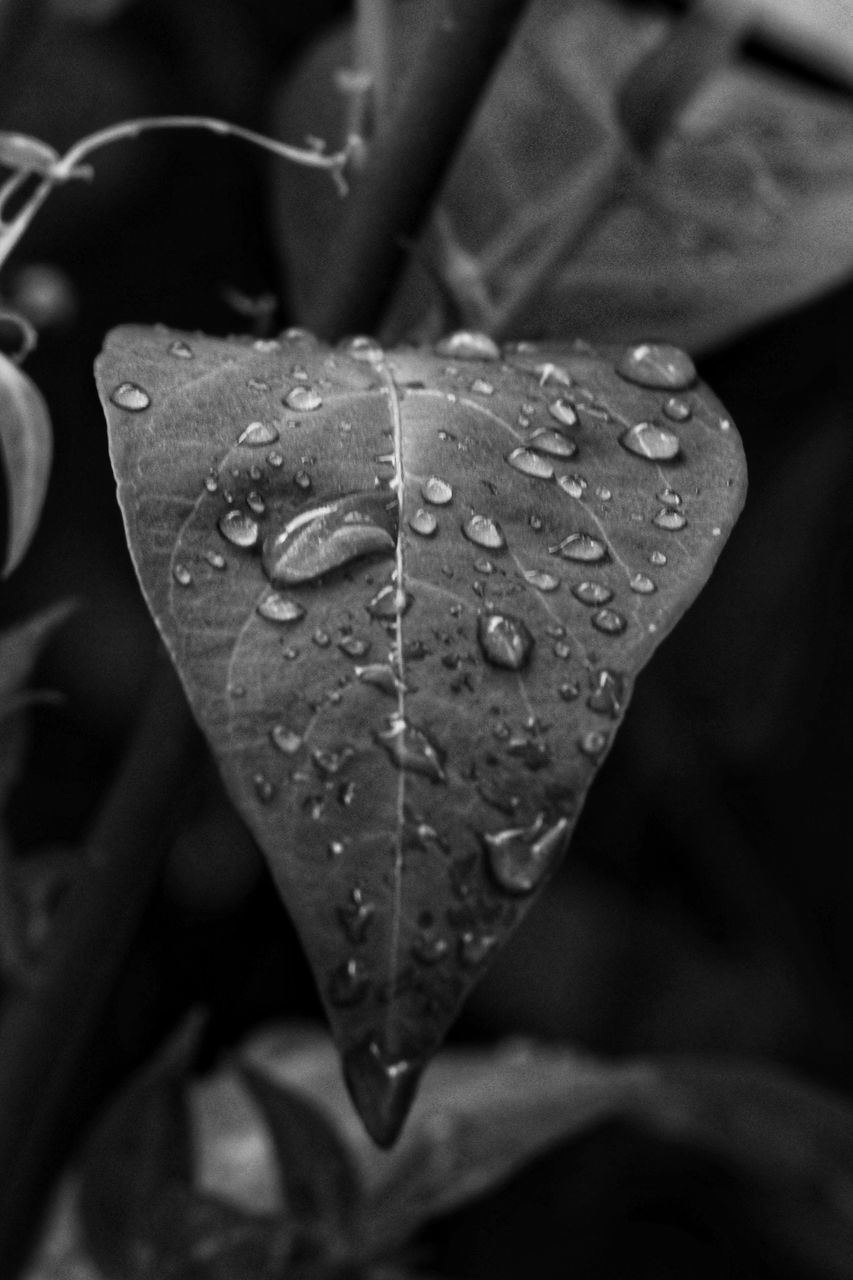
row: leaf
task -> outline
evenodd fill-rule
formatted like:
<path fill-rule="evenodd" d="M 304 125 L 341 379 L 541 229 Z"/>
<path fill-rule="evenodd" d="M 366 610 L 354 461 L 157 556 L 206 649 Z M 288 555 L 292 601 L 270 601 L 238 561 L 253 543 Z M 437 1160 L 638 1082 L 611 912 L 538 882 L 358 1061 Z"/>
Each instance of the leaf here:
<path fill-rule="evenodd" d="M 52 457 L 52 438 L 49 414 L 41 394 L 29 378 L 8 359 L 0 353 L 0 455 L 6 475 L 8 502 L 8 529 L 3 576 L 8 576 L 21 562 L 37 527 L 46 492 Z"/>
<path fill-rule="evenodd" d="M 111 334 L 97 370 L 128 539 L 142 587 L 235 801 L 263 849 L 311 960 L 357 1106 L 376 1141 L 390 1143 L 400 1129 L 422 1070 L 473 983 L 555 869 L 626 705 L 633 677 L 702 586 L 743 503 L 744 469 L 737 434 L 682 352 L 654 345 L 598 354 L 586 345 L 499 350 L 484 335 L 456 334 L 431 351 L 383 352 L 367 338 L 333 352 L 297 330 L 278 343 L 211 339 L 130 327 Z"/>
<path fill-rule="evenodd" d="M 32 136 L 16 132 L 0 131 L 0 165 L 16 170 L 49 175 L 61 157 L 54 148 Z"/>

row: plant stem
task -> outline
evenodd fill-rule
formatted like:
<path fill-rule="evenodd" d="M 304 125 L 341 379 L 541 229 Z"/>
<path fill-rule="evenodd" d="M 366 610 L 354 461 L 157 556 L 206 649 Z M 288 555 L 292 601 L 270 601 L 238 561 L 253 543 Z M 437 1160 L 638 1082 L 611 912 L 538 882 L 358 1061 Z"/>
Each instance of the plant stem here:
<path fill-rule="evenodd" d="M 65 1115 L 108 998 L 134 938 L 178 818 L 188 772 L 197 753 L 199 738 L 170 662 L 158 654 L 150 689 L 117 776 L 86 842 L 88 862 L 68 890 L 53 925 L 42 970 L 36 983 L 7 993 L 0 1024 L 0 1276 L 12 1276 L 40 1183 L 54 1171 L 46 1166 L 55 1153 L 55 1132 Z"/>
<path fill-rule="evenodd" d="M 402 263 L 405 242 L 411 240 L 426 217 L 470 117 L 522 11 L 526 0 L 446 0 L 402 95 L 400 104 L 377 138 L 353 183 L 342 223 L 329 250 L 322 279 L 301 321 L 324 337 L 338 337 L 343 333 L 375 330 Z"/>

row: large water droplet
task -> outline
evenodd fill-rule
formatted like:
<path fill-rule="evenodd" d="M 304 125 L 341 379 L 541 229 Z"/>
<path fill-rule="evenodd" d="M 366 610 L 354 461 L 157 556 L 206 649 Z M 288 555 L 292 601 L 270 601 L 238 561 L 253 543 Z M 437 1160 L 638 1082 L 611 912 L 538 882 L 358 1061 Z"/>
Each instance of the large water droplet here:
<path fill-rule="evenodd" d="M 311 581 L 364 555 L 380 553 L 390 555 L 395 551 L 397 531 L 397 503 L 385 494 L 369 492 L 352 494 L 324 503 L 310 506 L 291 519 L 282 530 L 265 538 L 263 553 L 263 567 L 274 584 L 288 584 Z"/>
<path fill-rule="evenodd" d="M 555 420 L 563 425 L 572 427 L 578 425 L 578 416 L 575 407 L 567 400 L 563 398 L 559 398 L 548 404 L 548 411 Z"/>
<path fill-rule="evenodd" d="M 454 359 L 495 361 L 500 359 L 500 350 L 492 338 L 482 332 L 462 330 L 451 334 L 436 342 L 435 351 L 437 355 Z"/>
<path fill-rule="evenodd" d="M 545 592 L 552 592 L 558 589 L 560 582 L 559 577 L 549 572 L 535 569 L 525 570 L 523 576 L 527 582 L 539 590 Z"/>
<path fill-rule="evenodd" d="M 468 540 L 486 549 L 497 550 L 506 546 L 506 540 L 500 525 L 494 520 L 489 517 L 479 514 L 472 514 L 462 525 L 462 532 Z"/>
<path fill-rule="evenodd" d="M 289 390 L 284 397 L 284 402 L 288 408 L 301 412 L 306 412 L 315 410 L 321 407 L 323 403 L 322 397 L 316 388 L 303 385 L 297 385 Z"/>
<path fill-rule="evenodd" d="M 423 537 L 431 537 L 436 533 L 438 526 L 438 521 L 434 514 L 422 508 L 418 508 L 409 520 L 409 525 L 413 532 Z"/>
<path fill-rule="evenodd" d="M 257 521 L 246 513 L 236 508 L 232 508 L 224 513 L 219 519 L 218 524 L 219 531 L 226 540 L 233 545 L 244 549 L 253 547 L 258 541 L 259 535 L 259 527 Z"/>
<path fill-rule="evenodd" d="M 674 433 L 652 422 L 642 421 L 628 428 L 620 437 L 620 443 L 626 450 L 639 457 L 655 462 L 670 461 L 676 458 L 680 451 L 680 442 Z"/>
<path fill-rule="evenodd" d="M 375 739 L 386 751 L 397 768 L 423 775 L 437 782 L 446 782 L 444 764 L 447 754 L 428 735 L 423 729 L 413 724 L 403 716 L 396 714 L 388 719 L 386 729 L 374 735 Z"/>
<path fill-rule="evenodd" d="M 270 731 L 270 737 L 273 744 L 282 754 L 293 755 L 299 750 L 303 742 L 302 737 L 282 724 L 276 724 Z"/>
<path fill-rule="evenodd" d="M 525 623 L 520 619 L 508 615 L 496 613 L 482 615 L 478 618 L 477 635 L 481 649 L 486 659 L 495 666 L 512 670 L 520 670 L 528 663 L 534 648 L 534 639 Z"/>
<path fill-rule="evenodd" d="M 388 1148 L 394 1143 L 408 1114 L 424 1064 L 406 1057 L 389 1055 L 375 1038 L 370 1038 L 344 1055 L 343 1062 L 346 1083 L 355 1106 L 372 1138 L 381 1148 Z"/>
<path fill-rule="evenodd" d="M 110 396 L 111 402 L 121 409 L 132 412 L 138 412 L 148 409 L 151 403 L 151 399 L 147 392 L 137 384 L 128 381 L 120 383 L 113 391 Z"/>
<path fill-rule="evenodd" d="M 279 438 L 279 431 L 275 425 L 258 421 L 253 421 L 244 429 L 238 438 L 237 444 L 251 447 L 260 447 L 274 444 Z"/>
<path fill-rule="evenodd" d="M 424 483 L 421 490 L 424 500 L 433 505 L 447 505 L 452 501 L 453 491 L 450 484 L 435 475 L 431 475 Z"/>
<path fill-rule="evenodd" d="M 553 457 L 566 458 L 573 456 L 577 451 L 576 443 L 557 432 L 543 427 L 533 432 L 528 441 L 529 447 L 537 452 Z"/>
<path fill-rule="evenodd" d="M 627 349 L 616 365 L 617 372 L 628 380 L 642 386 L 666 390 L 681 390 L 690 386 L 696 379 L 696 370 L 690 357 L 676 346 L 660 343 L 641 343 Z"/>
<path fill-rule="evenodd" d="M 680 510 L 664 507 L 656 513 L 651 522 L 658 527 L 667 531 L 678 531 L 685 527 L 688 522 L 686 517 Z"/>
<path fill-rule="evenodd" d="M 605 604 L 613 598 L 613 591 L 603 583 L 592 581 L 584 581 L 572 585 L 571 590 L 572 595 L 583 604 L 592 606 Z"/>
<path fill-rule="evenodd" d="M 610 635 L 618 635 L 625 631 L 627 624 L 626 618 L 615 609 L 603 608 L 593 614 L 591 618 L 592 625 L 600 632 Z"/>
<path fill-rule="evenodd" d="M 506 460 L 515 470 L 532 477 L 544 479 L 552 479 L 554 475 L 554 469 L 552 464 L 533 450 L 523 447 L 517 447 L 506 456 Z"/>
<path fill-rule="evenodd" d="M 369 602 L 367 609 L 371 616 L 380 619 L 392 619 L 404 615 L 408 610 L 413 602 L 414 598 L 412 594 L 392 583 L 382 588 Z"/>
<path fill-rule="evenodd" d="M 568 819 L 562 818 L 550 828 L 545 829 L 545 816 L 540 815 L 530 827 L 511 828 L 495 833 L 484 833 L 482 837 L 486 850 L 489 868 L 498 885 L 510 894 L 525 895 L 534 891 L 553 868 L 563 851 L 569 827 Z"/>
<path fill-rule="evenodd" d="M 257 605 L 257 612 L 261 617 L 276 623 L 292 623 L 301 620 L 305 615 L 306 610 L 300 602 L 276 592 L 271 592 Z"/>
<path fill-rule="evenodd" d="M 364 967 L 356 958 L 352 957 L 336 968 L 332 973 L 328 987 L 329 1002 L 338 1007 L 349 1007 L 361 1002 L 367 994 L 369 983 Z"/>
<path fill-rule="evenodd" d="M 607 556 L 607 548 L 601 540 L 582 532 L 570 534 L 558 544 L 549 548 L 549 552 L 560 555 L 563 559 L 585 563 L 597 563 L 604 560 Z"/>

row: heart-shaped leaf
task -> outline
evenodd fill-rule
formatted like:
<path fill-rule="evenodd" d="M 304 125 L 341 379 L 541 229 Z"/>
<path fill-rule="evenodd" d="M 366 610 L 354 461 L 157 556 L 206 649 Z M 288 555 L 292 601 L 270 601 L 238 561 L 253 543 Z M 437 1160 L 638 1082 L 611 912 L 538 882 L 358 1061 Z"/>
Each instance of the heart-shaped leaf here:
<path fill-rule="evenodd" d="M 111 334 L 97 369 L 128 538 L 145 594 L 237 804 L 266 854 L 311 959 L 357 1106 L 377 1142 L 392 1142 L 405 1116 L 420 1072 L 488 961 L 556 867 L 626 704 L 633 676 L 703 585 L 742 503 L 746 475 L 736 432 L 683 353 L 655 343 L 599 354 L 585 344 L 542 349 L 523 343 L 502 353 L 485 335 L 458 333 L 433 349 L 384 352 L 368 338 L 331 350 L 298 330 L 276 342 L 209 339 L 137 327 Z"/>

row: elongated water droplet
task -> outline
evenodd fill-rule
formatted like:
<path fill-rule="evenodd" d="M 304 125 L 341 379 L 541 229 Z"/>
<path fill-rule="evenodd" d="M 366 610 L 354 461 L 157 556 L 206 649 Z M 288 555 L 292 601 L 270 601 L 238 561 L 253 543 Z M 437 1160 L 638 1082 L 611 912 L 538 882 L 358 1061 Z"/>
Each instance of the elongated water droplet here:
<path fill-rule="evenodd" d="M 565 426 L 572 427 L 578 425 L 578 416 L 574 406 L 567 400 L 563 398 L 559 398 L 548 404 L 548 411 L 555 420 Z"/>
<path fill-rule="evenodd" d="M 148 409 L 151 403 L 151 398 L 143 388 L 132 382 L 121 382 L 113 391 L 110 396 L 110 400 L 118 407 L 130 412 L 138 412 Z"/>
<path fill-rule="evenodd" d="M 409 525 L 412 531 L 423 537 L 432 537 L 436 532 L 438 528 L 438 521 L 434 514 L 422 508 L 418 508 L 409 520 Z"/>
<path fill-rule="evenodd" d="M 606 604 L 613 598 L 613 591 L 603 583 L 592 581 L 583 581 L 571 586 L 571 593 L 578 601 L 589 606 Z"/>
<path fill-rule="evenodd" d="M 676 458 L 680 451 L 680 442 L 674 433 L 652 422 L 644 421 L 633 425 L 620 436 L 620 443 L 626 450 L 639 457 L 653 462 L 670 461 Z"/>
<path fill-rule="evenodd" d="M 591 616 L 592 625 L 600 632 L 610 635 L 618 635 L 625 631 L 627 624 L 626 618 L 615 609 L 607 608 L 601 608 Z"/>
<path fill-rule="evenodd" d="M 451 485 L 435 475 L 431 475 L 424 483 L 421 490 L 424 500 L 433 505 L 447 505 L 452 501 L 453 493 Z"/>
<path fill-rule="evenodd" d="M 407 612 L 414 600 L 414 595 L 392 583 L 382 588 L 369 602 L 367 609 L 371 616 L 380 619 L 392 619 L 403 615 Z"/>
<path fill-rule="evenodd" d="M 589 563 L 597 563 L 607 558 L 607 548 L 601 540 L 582 532 L 570 534 L 558 544 L 549 548 L 549 552 L 553 554 L 559 554 L 562 558 L 576 562 Z"/>
<path fill-rule="evenodd" d="M 401 687 L 390 665 L 383 663 L 373 663 L 362 667 L 356 666 L 355 675 L 362 683 L 370 685 L 384 693 L 396 697 Z"/>
<path fill-rule="evenodd" d="M 680 510 L 664 507 L 662 507 L 652 519 L 652 523 L 658 527 L 667 531 L 677 531 L 685 527 L 688 523 L 687 518 Z"/>
<path fill-rule="evenodd" d="M 552 457 L 565 458 L 572 457 L 577 451 L 576 443 L 557 432 L 543 427 L 533 432 L 528 441 L 528 446 L 535 451 Z"/>
<path fill-rule="evenodd" d="M 696 370 L 690 357 L 676 346 L 660 343 L 640 343 L 628 349 L 617 362 L 616 369 L 621 376 L 638 385 L 662 390 L 683 390 L 696 381 Z"/>
<path fill-rule="evenodd" d="M 453 359 L 495 361 L 500 359 L 500 350 L 492 338 L 482 332 L 462 330 L 451 334 L 436 342 L 435 351 L 437 355 Z"/>
<path fill-rule="evenodd" d="M 689 403 L 677 397 L 670 397 L 663 403 L 663 413 L 672 421 L 682 423 L 690 420 L 692 416 L 692 409 Z"/>
<path fill-rule="evenodd" d="M 515 470 L 532 477 L 544 479 L 552 479 L 554 475 L 554 469 L 551 463 L 531 449 L 523 447 L 517 447 L 506 456 L 506 460 Z"/>
<path fill-rule="evenodd" d="M 569 826 L 568 819 L 562 818 L 550 828 L 545 828 L 545 816 L 541 814 L 530 827 L 510 828 L 494 833 L 484 833 L 482 837 L 486 850 L 489 868 L 498 885 L 507 892 L 516 895 L 526 895 L 534 891 L 554 867 L 564 849 Z"/>
<path fill-rule="evenodd" d="M 300 602 L 276 592 L 271 592 L 257 605 L 257 612 L 261 617 L 276 623 L 293 623 L 302 619 L 305 615 L 306 610 Z"/>
<path fill-rule="evenodd" d="M 506 540 L 500 525 L 489 517 L 479 514 L 472 514 L 462 525 L 463 533 L 468 540 L 484 548 L 494 550 L 500 549 L 506 546 Z"/>
<path fill-rule="evenodd" d="M 444 764 L 447 754 L 429 736 L 424 730 L 396 713 L 388 719 L 386 729 L 374 735 L 375 739 L 386 751 L 398 769 L 423 775 L 436 782 L 446 782 Z"/>
<path fill-rule="evenodd" d="M 297 385 L 289 390 L 284 397 L 284 402 L 288 408 L 301 412 L 307 412 L 315 410 L 321 407 L 323 403 L 320 393 L 313 387 L 302 385 Z"/>
<path fill-rule="evenodd" d="M 641 572 L 636 572 L 631 577 L 629 581 L 629 586 L 632 591 L 639 594 L 652 594 L 657 590 L 656 585 L 651 577 Z"/>
<path fill-rule="evenodd" d="M 170 344 L 168 350 L 170 355 L 177 358 L 184 359 L 189 359 L 193 358 L 193 351 L 185 341 L 177 339 Z"/>
<path fill-rule="evenodd" d="M 534 639 L 527 626 L 522 620 L 509 615 L 496 613 L 480 615 L 478 619 L 477 634 L 480 647 L 485 657 L 492 665 L 511 670 L 520 670 L 528 663 L 534 648 Z"/>
<path fill-rule="evenodd" d="M 585 491 L 588 487 L 588 483 L 582 476 L 576 475 L 564 475 L 558 477 L 557 482 L 560 488 L 571 497 L 575 499 L 581 499 Z"/>
<path fill-rule="evenodd" d="M 391 1055 L 372 1037 L 344 1055 L 343 1062 L 345 1079 L 354 1104 L 373 1140 L 383 1149 L 393 1145 L 408 1114 L 424 1064 L 409 1057 Z"/>
<path fill-rule="evenodd" d="M 279 431 L 273 424 L 257 421 L 253 421 L 244 429 L 238 438 L 237 444 L 251 447 L 261 447 L 273 444 L 279 439 Z"/>
<path fill-rule="evenodd" d="M 525 570 L 523 576 L 527 582 L 539 590 L 545 592 L 552 592 L 558 589 L 560 582 L 559 577 L 549 572 L 535 569 Z"/>
<path fill-rule="evenodd" d="M 224 513 L 220 518 L 218 524 L 219 531 L 226 540 L 233 545 L 244 549 L 253 547 L 259 540 L 259 527 L 257 521 L 246 513 L 236 508 L 232 508 Z"/>
<path fill-rule="evenodd" d="M 266 537 L 263 550 L 263 566 L 272 583 L 282 585 L 310 581 L 367 554 L 393 554 L 396 546 L 397 503 L 385 494 L 369 492 L 352 494 L 306 508 L 288 522 L 282 530 Z"/>
<path fill-rule="evenodd" d="M 369 980 L 363 966 L 356 958 L 352 957 L 337 967 L 333 972 L 329 981 L 328 992 L 329 1002 L 338 1007 L 349 1007 L 361 1002 L 366 996 L 369 986 Z"/>
<path fill-rule="evenodd" d="M 173 577 L 178 584 L 182 586 L 191 586 L 193 581 L 192 575 L 188 568 L 183 563 L 175 563 L 172 570 Z"/>
<path fill-rule="evenodd" d="M 270 731 L 270 738 L 277 750 L 286 755 L 293 755 L 301 748 L 303 741 L 302 737 L 282 724 L 276 724 Z"/>

